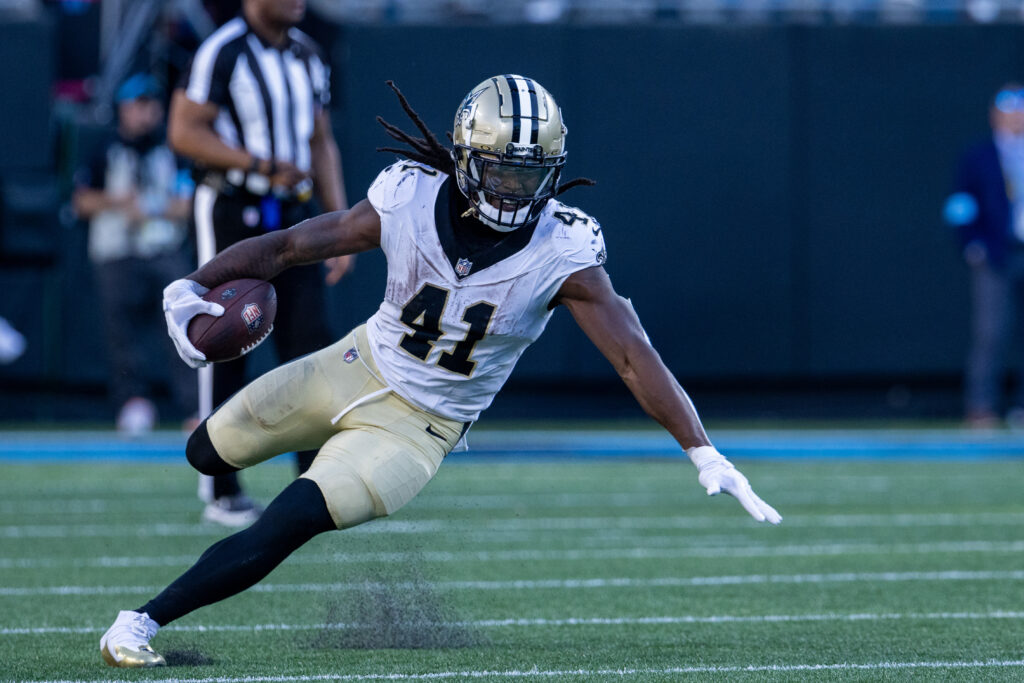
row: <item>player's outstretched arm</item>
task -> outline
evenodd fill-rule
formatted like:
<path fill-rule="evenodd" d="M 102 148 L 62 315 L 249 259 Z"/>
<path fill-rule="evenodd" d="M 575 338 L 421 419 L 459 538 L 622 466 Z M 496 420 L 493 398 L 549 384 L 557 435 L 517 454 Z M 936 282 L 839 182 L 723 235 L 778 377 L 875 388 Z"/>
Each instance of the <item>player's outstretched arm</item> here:
<path fill-rule="evenodd" d="M 289 267 L 322 261 L 327 258 L 369 250 L 380 245 L 380 222 L 378 214 L 368 201 L 364 200 L 348 211 L 328 213 L 305 221 L 291 228 L 244 240 L 235 244 L 216 255 L 213 259 L 193 273 L 168 285 L 164 291 L 163 307 L 170 337 L 184 362 L 195 368 L 206 364 L 206 357 L 188 340 L 187 331 L 190 320 L 201 313 L 223 315 L 223 308 L 200 298 L 211 288 L 234 279 L 249 278 L 268 280 Z"/>
<path fill-rule="evenodd" d="M 289 267 L 319 262 L 328 258 L 367 251 L 380 246 L 380 220 L 376 211 L 368 201 L 362 200 L 348 211 L 330 212 L 302 222 L 289 229 L 277 231 L 241 241 L 224 250 L 188 277 L 206 287 L 212 288 L 224 282 L 240 278 L 252 278 L 268 280 Z"/>
<path fill-rule="evenodd" d="M 745 476 L 712 446 L 690 399 L 663 362 L 649 341 L 630 302 L 616 293 L 606 272 L 602 267 L 593 267 L 574 273 L 565 281 L 555 301 L 566 306 L 584 332 L 612 364 L 645 411 L 669 431 L 687 453 L 699 471 L 699 481 L 711 496 L 723 491 L 734 496 L 756 520 L 779 524 L 782 516 L 753 492 Z"/>

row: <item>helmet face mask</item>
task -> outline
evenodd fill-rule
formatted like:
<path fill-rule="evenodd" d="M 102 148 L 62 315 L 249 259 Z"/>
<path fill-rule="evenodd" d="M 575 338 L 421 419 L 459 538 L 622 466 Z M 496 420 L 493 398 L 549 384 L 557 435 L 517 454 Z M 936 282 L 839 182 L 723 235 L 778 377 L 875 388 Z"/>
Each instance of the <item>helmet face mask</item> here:
<path fill-rule="evenodd" d="M 547 201 L 555 194 L 561 169 L 565 162 L 564 140 L 566 131 L 558 108 L 550 94 L 536 82 L 520 76 L 506 75 L 495 77 L 481 83 L 466 96 L 456 115 L 453 137 L 455 148 L 453 153 L 458 184 L 479 220 L 495 230 L 508 232 L 536 220 Z"/>
<path fill-rule="evenodd" d="M 491 227 L 501 231 L 514 229 L 535 219 L 546 200 L 553 195 L 557 181 L 559 167 L 551 163 L 539 165 L 517 164 L 515 159 L 491 159 L 468 151 L 465 164 L 467 193 L 480 219 Z"/>

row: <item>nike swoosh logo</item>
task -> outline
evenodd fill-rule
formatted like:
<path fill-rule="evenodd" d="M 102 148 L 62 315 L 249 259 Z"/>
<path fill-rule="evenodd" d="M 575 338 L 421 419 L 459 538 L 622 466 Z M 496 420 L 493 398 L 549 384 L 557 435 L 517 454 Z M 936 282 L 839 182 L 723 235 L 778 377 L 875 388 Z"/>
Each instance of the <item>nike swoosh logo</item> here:
<path fill-rule="evenodd" d="M 428 424 L 425 429 L 427 433 L 441 440 L 446 442 L 446 438 L 433 430 L 431 425 Z"/>

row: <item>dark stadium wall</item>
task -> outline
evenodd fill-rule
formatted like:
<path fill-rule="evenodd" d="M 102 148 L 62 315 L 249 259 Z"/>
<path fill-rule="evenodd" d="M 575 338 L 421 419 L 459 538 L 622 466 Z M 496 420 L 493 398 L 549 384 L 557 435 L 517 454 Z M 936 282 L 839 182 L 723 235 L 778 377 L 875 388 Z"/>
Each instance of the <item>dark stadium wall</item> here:
<path fill-rule="evenodd" d="M 601 220 L 609 250 L 608 268 L 620 292 L 631 298 L 664 360 L 683 378 L 736 380 L 747 379 L 955 376 L 964 354 L 967 307 L 965 273 L 939 213 L 960 147 L 987 132 L 987 99 L 1002 81 L 1024 71 L 1021 28 L 1007 27 L 646 27 L 347 28 L 331 49 L 336 70 L 335 122 L 344 153 L 350 197 L 358 198 L 389 158 L 372 150 L 389 140 L 374 121 L 375 114 L 410 127 L 384 81 L 393 78 L 436 132 L 449 130 L 455 106 L 468 88 L 490 74 L 511 71 L 532 75 L 552 91 L 561 105 L 569 128 L 567 176 L 585 175 L 598 180 L 597 188 L 577 188 L 563 198 Z M 563 312 L 517 370 L 516 379 L 607 377 L 609 370 Z M 368 257 L 361 264 L 345 301 L 361 315 L 371 310 L 380 296 L 383 264 Z"/>
<path fill-rule="evenodd" d="M 45 17 L 41 19 L 0 22 L 0 90 L 3 94 L 0 120 L 0 173 L 23 169 L 34 170 L 45 168 L 53 163 L 53 143 L 50 126 L 51 95 L 56 69 L 56 34 L 52 21 Z"/>
<path fill-rule="evenodd" d="M 56 36 L 54 24 L 47 16 L 37 19 L 7 19 L 0 24 L 0 86 L 0 251 L 0 315 L 12 322 L 30 341 L 25 354 L 14 364 L 0 367 L 0 419 L 9 414 L 19 399 L 10 387 L 49 381 L 64 381 L 59 364 L 54 362 L 60 340 L 58 318 L 63 314 L 73 318 L 79 315 L 78 311 L 62 309 L 61 276 L 57 265 L 63 250 L 55 226 L 59 200 L 54 172 L 54 143 L 50 117 L 52 88 L 56 73 Z"/>
<path fill-rule="evenodd" d="M 966 274 L 939 214 L 959 149 L 987 132 L 987 98 L 1003 80 L 1024 78 L 1024 28 L 1003 26 L 837 26 L 703 27 L 666 25 L 637 27 L 405 26 L 321 28 L 334 69 L 333 116 L 351 202 L 361 199 L 378 171 L 394 157 L 374 150 L 390 142 L 374 116 L 412 128 L 385 82 L 392 78 L 439 136 L 450 130 L 454 108 L 468 89 L 487 76 L 506 71 L 532 75 L 550 89 L 562 105 L 569 131 L 567 177 L 590 176 L 599 186 L 572 190 L 562 198 L 594 215 L 604 226 L 611 275 L 620 293 L 631 298 L 656 347 L 685 385 L 749 388 L 789 382 L 843 384 L 866 378 L 885 382 L 958 381 L 965 349 L 967 314 Z M 103 361 L 80 363 L 81 354 L 61 354 L 67 338 L 94 352 L 103 346 L 92 308 L 82 305 L 89 279 L 82 241 L 77 234 L 57 243 L 52 264 L 4 271 L 7 291 L 45 296 L 44 316 L 25 325 L 40 338 L 23 361 L 0 369 L 0 385 L 18 390 L 36 385 L 102 391 Z M 513 391 L 572 380 L 618 387 L 611 369 L 561 310 L 538 345 L 528 350 L 509 385 Z M 0 72 L 8 88 L 0 131 L 0 171 L 52 172 L 49 137 L 38 111 L 38 86 L 24 70 Z M 385 263 L 380 253 L 361 256 L 354 274 L 329 295 L 338 334 L 375 311 L 383 292 Z M 17 28 L 50 36 L 50 45 L 0 25 L 0 51 L 20 51 L 11 64 L 41 64 L 53 71 L 52 29 Z M 1 229 L 6 244 L 32 228 L 10 220 Z M 77 295 L 56 302 L 52 294 L 73 287 Z M 20 297 L 17 311 L 37 310 Z M 43 141 L 21 153 L 28 139 Z"/>

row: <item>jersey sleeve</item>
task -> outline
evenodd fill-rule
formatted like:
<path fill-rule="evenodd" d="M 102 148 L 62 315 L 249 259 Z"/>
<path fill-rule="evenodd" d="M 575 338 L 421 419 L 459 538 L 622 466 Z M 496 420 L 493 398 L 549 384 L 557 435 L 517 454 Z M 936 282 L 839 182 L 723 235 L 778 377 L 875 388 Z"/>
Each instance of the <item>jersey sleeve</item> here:
<path fill-rule="evenodd" d="M 580 269 L 603 265 L 607 260 L 607 252 L 603 232 L 600 224 L 594 217 L 589 217 L 589 227 L 591 234 L 584 238 L 584 242 L 571 258 L 573 262 L 580 265 Z"/>
<path fill-rule="evenodd" d="M 416 167 L 413 163 L 399 161 L 381 171 L 367 192 L 367 199 L 377 212 L 381 220 L 381 240 L 385 253 L 390 253 L 390 248 L 399 237 L 395 235 L 392 227 L 396 224 L 392 219 L 399 210 L 412 199 L 415 193 L 417 178 Z"/>
<path fill-rule="evenodd" d="M 593 267 L 601 266 L 607 261 L 607 255 L 603 231 L 597 220 L 577 209 L 559 204 L 547 217 L 553 219 L 552 228 L 549 238 L 554 246 L 546 265 L 545 286 L 539 293 L 539 300 L 545 302 L 545 309 L 550 309 L 550 304 L 557 295 L 565 281 L 574 273 Z"/>
<path fill-rule="evenodd" d="M 607 252 L 602 227 L 595 218 L 573 207 L 560 206 L 558 210 L 552 213 L 556 227 L 555 232 L 556 242 L 561 245 L 561 267 L 566 277 L 576 271 L 591 267 L 603 265 L 607 260 Z"/>
<path fill-rule="evenodd" d="M 399 161 L 385 168 L 377 177 L 367 192 L 367 198 L 379 215 L 384 216 L 393 212 L 410 201 L 415 194 L 418 165 L 411 162 Z"/>
<path fill-rule="evenodd" d="M 200 46 L 193 58 L 183 84 L 187 98 L 198 104 L 212 103 L 221 106 L 227 106 L 229 97 L 228 88 L 234 66 L 234 60 L 230 50 L 225 50 L 222 45 L 208 41 Z"/>

